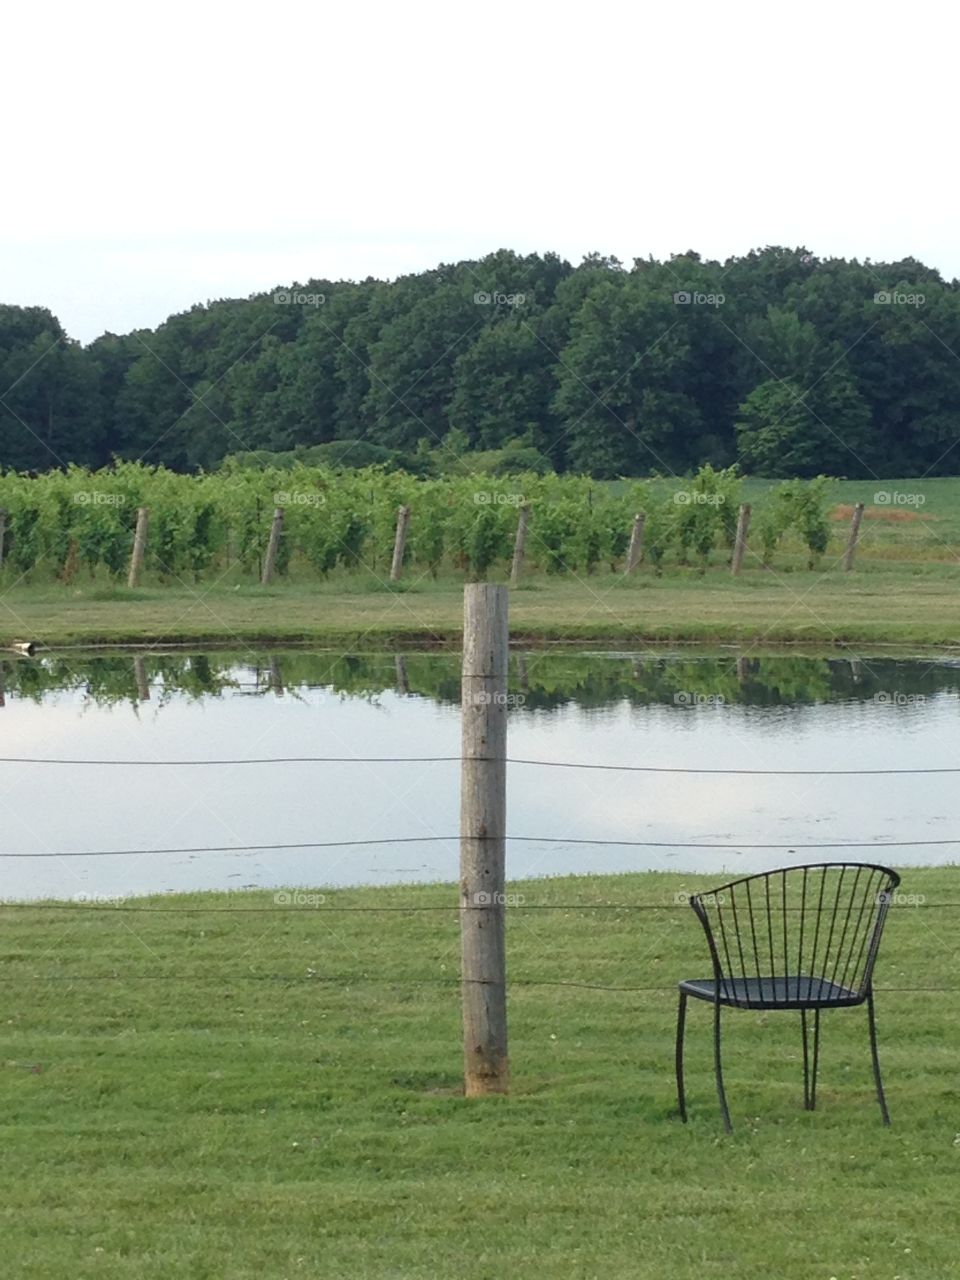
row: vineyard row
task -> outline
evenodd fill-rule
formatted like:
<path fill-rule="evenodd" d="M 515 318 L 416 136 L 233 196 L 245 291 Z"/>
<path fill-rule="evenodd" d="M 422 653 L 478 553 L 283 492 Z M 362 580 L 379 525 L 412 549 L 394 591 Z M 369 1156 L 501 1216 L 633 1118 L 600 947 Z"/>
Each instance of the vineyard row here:
<path fill-rule="evenodd" d="M 474 579 L 511 562 L 551 573 L 649 565 L 657 573 L 666 559 L 706 565 L 713 551 L 734 548 L 740 506 L 740 481 L 734 470 L 704 468 L 688 481 L 634 481 L 616 492 L 586 478 L 567 476 L 475 476 L 426 480 L 374 468 L 343 472 L 307 467 L 190 476 L 132 463 L 95 471 L 74 467 L 37 476 L 8 473 L 0 476 L 0 563 L 9 575 L 55 577 L 69 583 L 81 572 L 117 578 L 128 572 L 139 511 L 145 508 L 143 568 L 161 578 L 195 577 L 236 567 L 249 574 L 285 575 L 293 564 L 325 575 L 338 567 L 359 568 L 398 578 L 405 566 L 435 574 L 443 567 L 455 567 Z M 828 527 L 821 479 L 780 485 L 753 516 L 751 546 L 767 564 L 788 530 L 803 542 L 813 564 L 827 547 Z M 518 524 L 524 546 L 517 561 Z"/>

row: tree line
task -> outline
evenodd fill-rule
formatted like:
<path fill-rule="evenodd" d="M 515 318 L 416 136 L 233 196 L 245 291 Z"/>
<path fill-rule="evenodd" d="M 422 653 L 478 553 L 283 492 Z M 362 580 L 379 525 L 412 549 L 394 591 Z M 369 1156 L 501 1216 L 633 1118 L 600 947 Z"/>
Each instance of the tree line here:
<path fill-rule="evenodd" d="M 104 335 L 85 347 L 70 339 L 52 313 L 40 307 L 0 306 L 0 468 L 42 471 L 72 463 L 97 468 L 118 457 L 185 471 L 215 469 L 227 455 L 287 457 L 346 466 L 383 462 L 427 475 L 480 452 L 490 460 L 520 458 L 516 469 L 572 471 L 600 478 L 688 473 L 704 463 L 766 476 L 954 474 L 960 463 L 960 284 L 910 258 L 890 264 L 818 258 L 806 249 L 773 246 L 717 263 L 690 251 L 663 261 L 589 255 L 576 267 L 552 253 L 521 255 L 506 250 L 386 282 L 313 280 L 253 297 L 201 303 L 149 330 Z M 320 449 L 330 456 L 303 458 L 304 451 Z"/>

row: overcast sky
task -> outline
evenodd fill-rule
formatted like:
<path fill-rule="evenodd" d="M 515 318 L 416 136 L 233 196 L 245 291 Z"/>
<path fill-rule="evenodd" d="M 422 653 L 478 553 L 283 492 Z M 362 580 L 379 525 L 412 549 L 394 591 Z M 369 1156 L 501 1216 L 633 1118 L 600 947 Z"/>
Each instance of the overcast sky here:
<path fill-rule="evenodd" d="M 952 277 L 960 274 L 956 165 L 956 17 L 941 4 L 743 2 L 561 5 L 513 3 L 291 4 L 54 4 L 6 9 L 1 93 L 5 190 L 0 204 L 0 302 L 48 306 L 80 340 L 155 324 L 194 303 L 314 278 L 389 277 L 505 247 L 523 252 L 555 250 L 575 263 L 592 249 L 630 259 L 694 249 L 718 259 L 768 243 L 803 244 L 820 256 L 917 257 Z"/>

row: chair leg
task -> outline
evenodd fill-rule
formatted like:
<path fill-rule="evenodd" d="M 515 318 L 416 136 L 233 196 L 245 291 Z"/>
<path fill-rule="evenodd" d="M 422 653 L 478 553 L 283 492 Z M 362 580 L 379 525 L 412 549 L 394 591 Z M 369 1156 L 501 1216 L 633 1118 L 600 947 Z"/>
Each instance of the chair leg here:
<path fill-rule="evenodd" d="M 873 994 L 872 989 L 867 999 L 868 1017 L 872 1062 L 878 1102 L 880 1106 L 884 1125 L 890 1126 L 890 1119 L 884 1093 L 878 1056 Z"/>
<path fill-rule="evenodd" d="M 817 1007 L 814 1011 L 814 1034 L 812 1062 L 808 1050 L 808 1039 L 806 1015 L 806 1009 L 801 1009 L 801 1020 L 803 1051 L 804 1079 L 804 1110 L 815 1110 L 815 1101 L 819 1051 L 820 1029 L 820 1011 Z"/>
<path fill-rule="evenodd" d="M 820 1018 L 821 1010 L 816 1008 L 814 1018 L 814 1040 L 812 1070 L 810 1090 L 810 1111 L 815 1109 L 820 1041 Z"/>
<path fill-rule="evenodd" d="M 684 1073 L 684 1043 L 685 1023 L 687 996 L 686 992 L 681 991 L 679 997 L 678 1020 L 677 1024 L 675 1064 L 679 1113 L 682 1121 L 686 1124 L 687 1118 L 685 1098 Z"/>
<path fill-rule="evenodd" d="M 726 1100 L 722 1072 L 721 1049 L 721 1004 L 717 1001 L 715 1003 L 714 1038 L 715 1073 L 719 1102 L 726 1132 L 732 1134 L 732 1126 Z"/>

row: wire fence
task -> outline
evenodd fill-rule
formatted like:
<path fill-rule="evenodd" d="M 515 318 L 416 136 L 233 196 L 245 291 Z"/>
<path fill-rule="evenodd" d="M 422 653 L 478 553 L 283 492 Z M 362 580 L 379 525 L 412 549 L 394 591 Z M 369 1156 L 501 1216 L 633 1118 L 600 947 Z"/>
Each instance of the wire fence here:
<path fill-rule="evenodd" d="M 171 982 L 202 985 L 257 983 L 352 986 L 366 985 L 389 989 L 491 985 L 483 981 L 460 976 L 423 978 L 418 976 L 388 978 L 363 974 L 239 974 L 227 971 L 198 973 L 19 974 L 12 977 L 0 976 L 0 985 L 28 983 L 110 983 Z M 634 840 L 548 836 L 508 835 L 505 842 L 602 847 L 781 851 L 906 848 L 960 846 L 960 836 L 933 839 L 855 840 L 773 843 Z M 325 850 L 433 843 L 457 844 L 460 833 L 448 835 L 386 837 L 369 839 L 144 849 L 0 852 L 0 859 L 60 859 Z M 0 756 L 0 764 L 117 767 L 177 767 L 312 764 L 413 764 L 462 763 L 460 755 L 391 757 L 323 756 L 161 760 Z M 960 766 L 895 769 L 788 770 L 628 765 L 508 757 L 478 759 L 510 765 L 655 774 L 770 776 L 882 776 L 960 773 Z M 305 915 L 302 906 L 217 905 L 160 907 L 114 900 L 83 902 L 0 901 L 0 911 L 61 913 L 108 912 L 117 915 L 196 916 L 215 915 Z M 504 902 L 507 912 L 627 912 L 648 913 L 690 910 L 685 894 L 682 899 L 664 903 Z M 447 904 L 314 905 L 313 914 L 458 914 L 471 907 L 455 902 Z M 621 993 L 676 993 L 676 985 L 624 985 L 510 976 L 510 987 L 565 988 Z M 928 986 L 877 986 L 877 992 L 911 994 L 960 994 L 960 987 Z M 956 910 L 960 901 L 898 903 L 895 897 L 890 909 L 897 912 Z M 471 839 L 497 839 L 502 837 L 480 836 Z"/>

